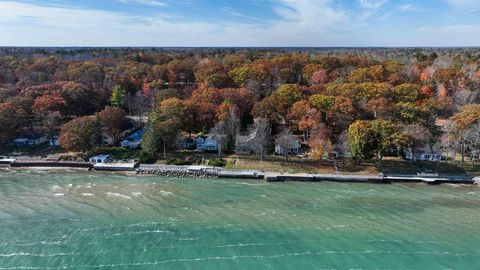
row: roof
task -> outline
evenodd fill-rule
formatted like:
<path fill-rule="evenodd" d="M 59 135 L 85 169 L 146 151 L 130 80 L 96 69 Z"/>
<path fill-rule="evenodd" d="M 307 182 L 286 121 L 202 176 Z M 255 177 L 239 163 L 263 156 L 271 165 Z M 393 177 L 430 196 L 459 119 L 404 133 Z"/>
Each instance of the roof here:
<path fill-rule="evenodd" d="M 144 132 L 145 134 L 145 129 L 143 128 L 139 130 L 127 137 L 128 140 L 133 141 L 138 141 L 142 139 Z"/>
<path fill-rule="evenodd" d="M 91 157 L 91 159 L 105 159 L 110 157 L 110 155 L 99 155 Z"/>
<path fill-rule="evenodd" d="M 15 139 L 16 140 L 26 140 L 24 139 L 30 140 L 34 140 L 39 139 L 45 136 L 41 135 L 42 134 L 25 134 Z"/>
<path fill-rule="evenodd" d="M 301 146 L 300 141 L 299 141 L 297 136 L 293 135 L 289 136 L 287 143 L 288 143 L 287 149 L 288 148 L 300 148 Z M 275 141 L 275 146 L 278 147 L 283 147 L 280 145 L 284 143 L 280 141 L 282 140 L 281 138 L 277 138 Z"/>
<path fill-rule="evenodd" d="M 243 144 L 248 143 L 254 140 L 257 134 L 256 130 L 247 135 L 241 135 L 236 137 L 236 143 L 240 143 Z"/>
<path fill-rule="evenodd" d="M 189 137 L 182 137 L 178 139 L 178 143 L 193 143 L 196 141 L 193 138 Z"/>

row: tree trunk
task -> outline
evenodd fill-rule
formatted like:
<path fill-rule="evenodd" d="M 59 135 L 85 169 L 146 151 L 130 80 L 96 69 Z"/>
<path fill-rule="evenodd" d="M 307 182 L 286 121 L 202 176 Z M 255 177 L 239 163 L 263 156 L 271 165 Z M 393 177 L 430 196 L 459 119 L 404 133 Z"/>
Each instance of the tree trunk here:
<path fill-rule="evenodd" d="M 166 142 L 164 138 L 163 140 L 163 151 L 164 159 L 166 159 Z"/>

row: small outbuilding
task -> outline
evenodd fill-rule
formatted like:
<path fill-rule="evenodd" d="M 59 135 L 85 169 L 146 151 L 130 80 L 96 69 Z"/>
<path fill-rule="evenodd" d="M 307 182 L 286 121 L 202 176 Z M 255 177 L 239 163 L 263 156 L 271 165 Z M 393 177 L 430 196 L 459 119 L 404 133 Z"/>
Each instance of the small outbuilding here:
<path fill-rule="evenodd" d="M 99 155 L 91 157 L 90 156 L 89 161 L 92 163 L 109 163 L 113 162 L 113 160 L 110 155 Z"/>

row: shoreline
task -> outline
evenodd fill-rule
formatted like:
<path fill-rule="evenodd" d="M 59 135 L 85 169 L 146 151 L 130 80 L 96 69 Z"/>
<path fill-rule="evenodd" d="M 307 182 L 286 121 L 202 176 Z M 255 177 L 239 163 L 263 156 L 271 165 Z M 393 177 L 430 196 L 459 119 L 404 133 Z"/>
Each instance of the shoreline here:
<path fill-rule="evenodd" d="M 48 166 L 49 164 L 30 166 L 13 166 L 6 164 L 2 164 L 1 169 L 20 171 L 28 170 L 42 172 L 111 172 L 120 173 L 127 176 L 153 176 L 178 178 L 219 179 L 247 179 L 271 182 L 321 182 L 325 181 L 332 182 L 357 183 L 387 184 L 396 183 L 423 183 L 431 185 L 444 184 L 457 184 L 480 185 L 480 177 L 474 177 L 463 175 L 413 175 L 405 174 L 389 175 L 379 174 L 375 175 L 347 174 L 321 174 L 299 173 L 268 172 L 253 170 L 229 170 L 221 168 L 202 166 L 149 165 L 139 164 L 136 166 L 125 166 L 125 163 L 119 164 L 112 163 L 107 166 L 93 166 L 86 168 L 82 163 L 82 167 L 60 166 Z"/>

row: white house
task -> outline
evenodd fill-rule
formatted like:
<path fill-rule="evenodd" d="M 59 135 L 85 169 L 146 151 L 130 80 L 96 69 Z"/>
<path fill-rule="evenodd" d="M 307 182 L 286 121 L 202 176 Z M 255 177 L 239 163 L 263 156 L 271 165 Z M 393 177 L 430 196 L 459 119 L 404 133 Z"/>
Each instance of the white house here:
<path fill-rule="evenodd" d="M 413 156 L 411 152 L 407 152 L 405 155 L 405 159 L 408 160 L 428 161 L 440 161 L 442 157 L 442 155 L 437 153 L 419 153 L 414 155 L 416 156 Z"/>
<path fill-rule="evenodd" d="M 110 163 L 114 160 L 112 160 L 110 155 L 99 155 L 91 157 L 90 156 L 89 161 L 92 163 Z"/>
<path fill-rule="evenodd" d="M 405 154 L 405 159 L 408 160 L 429 161 L 440 161 L 442 157 L 441 151 L 438 149 L 432 149 L 429 145 L 428 147 L 427 145 L 422 148 L 417 150 L 414 155 L 413 155 L 411 151 L 407 150 Z"/>
<path fill-rule="evenodd" d="M 215 139 L 211 136 L 206 137 L 202 136 L 198 136 L 195 140 L 196 145 L 196 149 L 199 151 L 217 151 L 218 149 L 218 145 Z"/>

